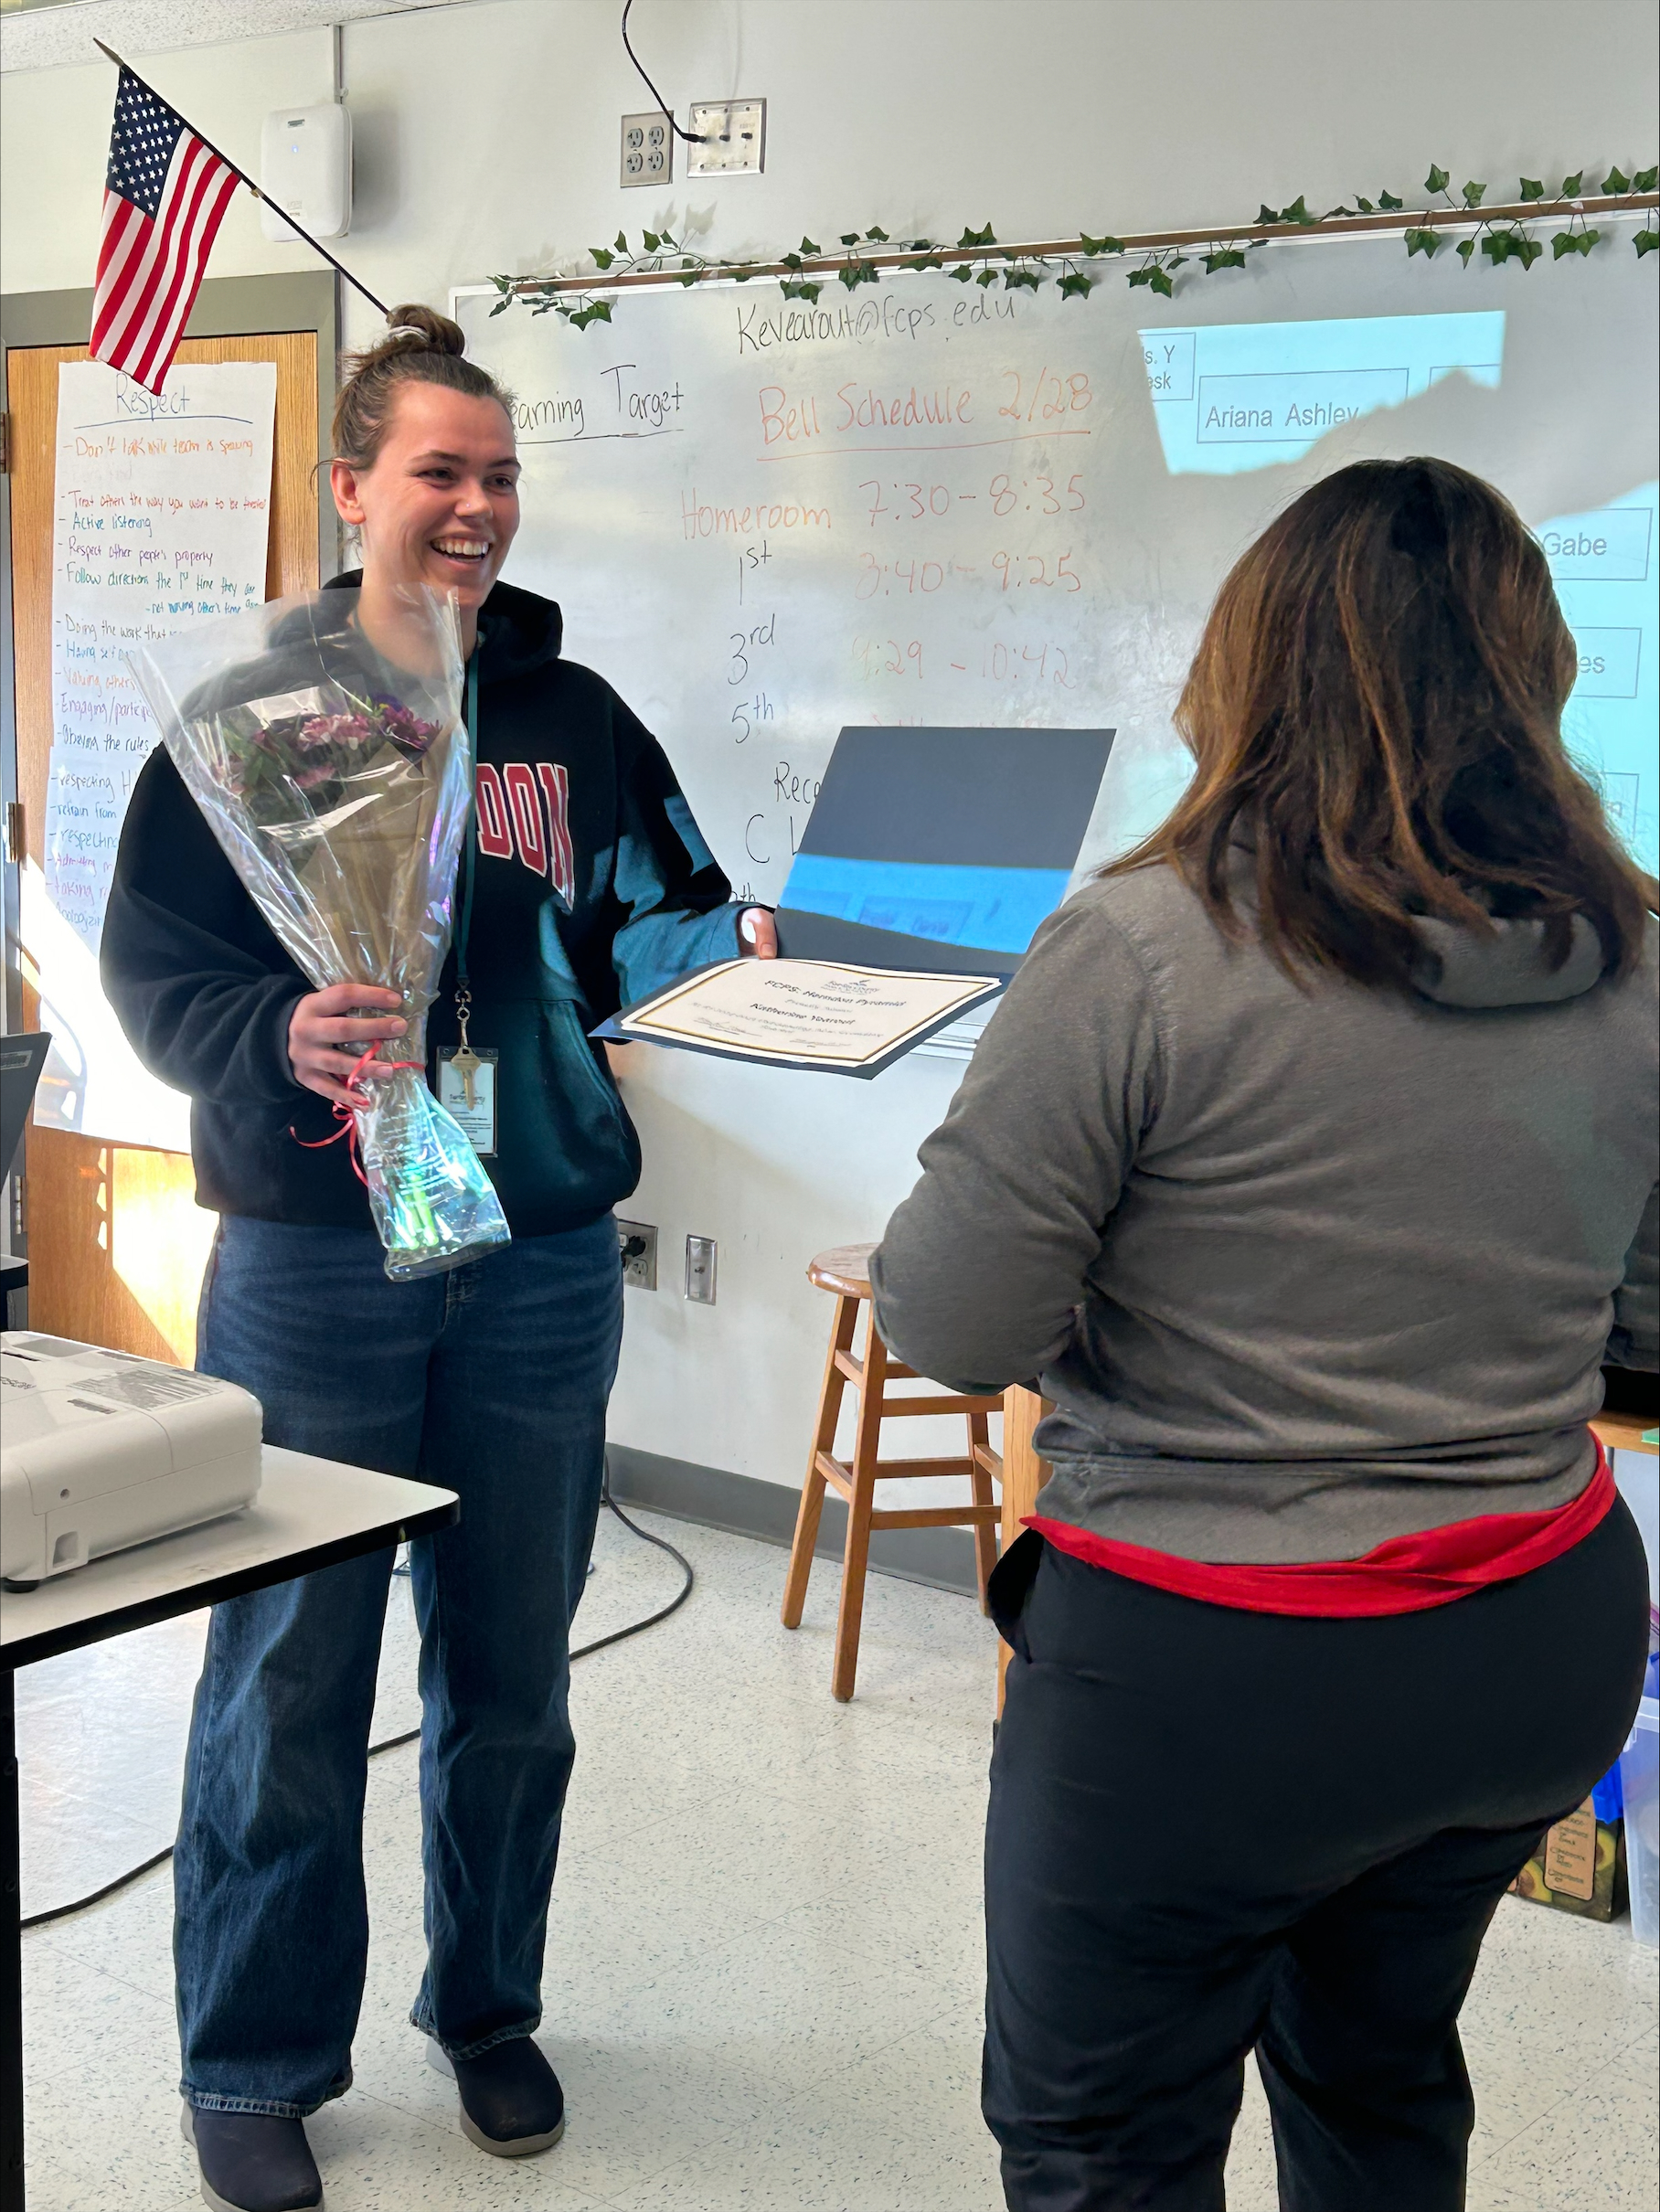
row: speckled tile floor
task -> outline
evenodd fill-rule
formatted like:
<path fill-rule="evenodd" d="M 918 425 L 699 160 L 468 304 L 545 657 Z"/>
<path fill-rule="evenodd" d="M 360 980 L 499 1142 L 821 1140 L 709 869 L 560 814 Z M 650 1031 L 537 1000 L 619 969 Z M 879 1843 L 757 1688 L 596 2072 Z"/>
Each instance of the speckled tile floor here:
<path fill-rule="evenodd" d="M 566 2083 L 571 2122 L 557 2151 L 523 2164 L 484 2159 L 458 2133 L 451 2088 L 429 2071 L 405 2016 L 421 1959 L 414 1750 L 392 1751 L 372 1766 L 365 1837 L 374 1935 L 353 2092 L 311 2122 L 332 2212 L 470 2212 L 476 2207 L 625 2212 L 995 2212 L 995 2152 L 976 2112 L 981 1981 L 977 1877 L 994 1648 L 991 1630 L 966 1601 L 878 1577 L 869 1589 L 857 1701 L 844 1709 L 827 1696 L 835 1571 L 821 1567 L 798 1634 L 777 1626 L 782 1554 L 747 1540 L 654 1521 L 695 1559 L 697 1592 L 674 1621 L 579 1665 L 573 1696 L 580 1746 L 550 1928 L 543 2042 Z M 1656 2182 L 1656 1961 L 1628 1935 L 1506 1900 L 1463 2019 L 1480 2111 L 1469 2203 L 1481 2212 L 1652 2212 Z M 183 2212 L 197 2204 L 191 2157 L 178 2138 L 169 1953 L 170 1886 L 164 1871 L 100 1908 L 26 1938 L 30 2212 Z M 202 1625 L 198 1616 L 27 1671 L 19 1680 L 27 1912 L 84 1892 L 168 1840 Z M 607 1520 L 580 1632 L 595 1636 L 663 1601 L 678 1570 Z M 1228 2177 L 1232 2212 L 1265 2212 L 1276 2203 L 1266 2111 L 1253 2073 Z M 401 1581 L 388 1623 L 376 1736 L 396 1734 L 416 1718 L 413 1630 Z"/>

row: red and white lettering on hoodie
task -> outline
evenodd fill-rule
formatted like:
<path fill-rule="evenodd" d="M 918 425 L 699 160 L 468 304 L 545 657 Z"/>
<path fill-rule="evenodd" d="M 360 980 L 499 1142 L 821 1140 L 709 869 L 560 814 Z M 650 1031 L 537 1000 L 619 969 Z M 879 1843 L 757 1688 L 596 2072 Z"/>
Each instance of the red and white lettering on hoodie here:
<path fill-rule="evenodd" d="M 575 902 L 575 870 L 569 816 L 569 776 L 565 765 L 548 761 L 492 763 L 480 760 L 475 771 L 478 848 L 481 857 L 517 860 L 535 874 L 547 878 L 569 908 Z"/>

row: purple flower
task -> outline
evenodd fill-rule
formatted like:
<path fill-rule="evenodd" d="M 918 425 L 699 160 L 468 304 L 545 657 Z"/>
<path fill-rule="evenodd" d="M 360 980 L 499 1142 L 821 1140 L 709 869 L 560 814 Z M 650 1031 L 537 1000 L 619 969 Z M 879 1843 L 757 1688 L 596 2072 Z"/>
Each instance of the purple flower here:
<path fill-rule="evenodd" d="M 365 751 L 389 743 L 409 758 L 420 758 L 440 733 L 441 724 L 422 720 L 393 696 L 379 694 L 354 711 L 282 718 L 239 736 L 228 782 L 239 795 L 250 796 L 271 782 L 305 793 L 349 779 L 356 771 Z"/>
<path fill-rule="evenodd" d="M 420 718 L 400 702 L 388 695 L 375 695 L 373 704 L 378 713 L 381 728 L 388 738 L 415 750 L 424 750 L 439 733 L 439 725 Z"/>
<path fill-rule="evenodd" d="M 301 724 L 297 739 L 303 749 L 310 749 L 328 745 L 352 746 L 369 742 L 382 734 L 378 723 L 365 716 L 342 714 L 309 718 Z"/>

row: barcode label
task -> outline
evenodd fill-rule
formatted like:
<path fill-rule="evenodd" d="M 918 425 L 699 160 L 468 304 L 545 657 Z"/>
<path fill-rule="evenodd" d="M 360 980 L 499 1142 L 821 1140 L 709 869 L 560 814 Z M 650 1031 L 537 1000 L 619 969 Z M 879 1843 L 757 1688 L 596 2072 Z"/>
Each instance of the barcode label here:
<path fill-rule="evenodd" d="M 146 1368 L 81 1380 L 81 1388 L 142 1409 L 191 1400 L 212 1393 L 216 1386 L 213 1379 L 185 1371 Z"/>

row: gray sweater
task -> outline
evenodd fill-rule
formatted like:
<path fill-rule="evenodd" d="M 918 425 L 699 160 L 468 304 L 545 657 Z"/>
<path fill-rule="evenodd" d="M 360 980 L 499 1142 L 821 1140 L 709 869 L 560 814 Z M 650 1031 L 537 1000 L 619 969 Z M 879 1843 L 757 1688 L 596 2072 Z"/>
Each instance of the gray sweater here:
<path fill-rule="evenodd" d="M 891 1219 L 870 1271 L 882 1337 L 921 1374 L 977 1391 L 1039 1375 L 1057 1409 L 1037 1438 L 1053 1470 L 1039 1512 L 1096 1533 L 1200 1560 L 1278 1562 L 1354 1558 L 1389 1537 L 1487 1513 L 1550 1508 L 1577 1495 L 1594 1464 L 1585 1424 L 1601 1405 L 1602 1361 L 1653 1370 L 1657 1358 L 1655 938 L 1632 979 L 1605 984 L 1594 933 L 1581 924 L 1567 967 L 1547 970 L 1534 923 L 1501 923 L 1496 941 L 1423 922 L 1428 960 L 1418 996 L 1321 979 L 1300 990 L 1252 941 L 1231 948 L 1175 872 L 1161 867 L 1085 887 L 1044 925 L 991 1023 L 945 1122 L 921 1147 L 922 1179 Z"/>

